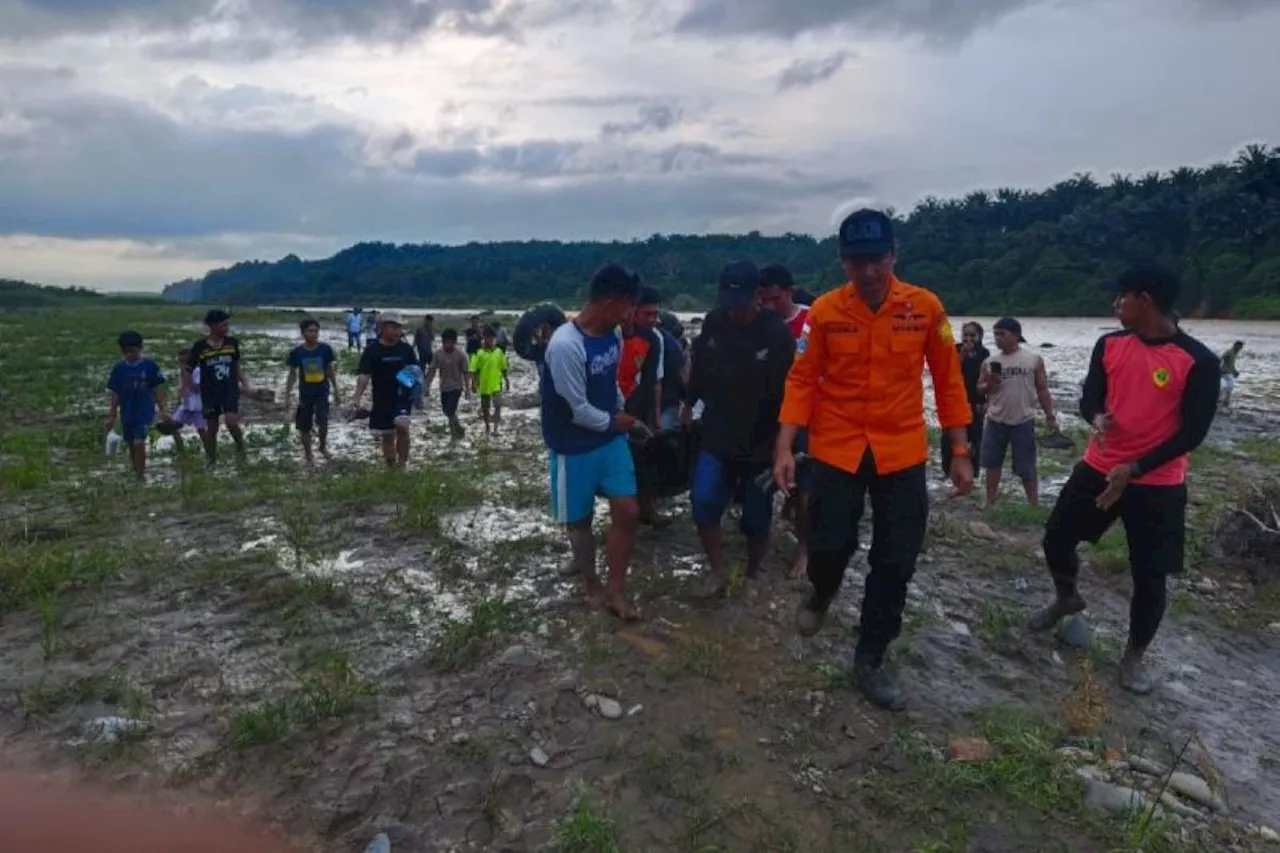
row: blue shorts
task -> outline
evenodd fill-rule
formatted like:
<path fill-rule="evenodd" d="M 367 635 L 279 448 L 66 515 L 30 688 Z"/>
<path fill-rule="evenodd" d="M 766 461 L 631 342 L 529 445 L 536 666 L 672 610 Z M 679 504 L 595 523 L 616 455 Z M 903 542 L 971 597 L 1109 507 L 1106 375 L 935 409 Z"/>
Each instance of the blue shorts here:
<path fill-rule="evenodd" d="M 554 451 L 549 452 L 550 482 L 553 513 L 557 522 L 563 524 L 576 524 L 593 516 L 595 499 L 598 494 L 608 498 L 634 498 L 637 493 L 635 469 L 626 437 L 618 435 L 596 449 L 580 454 L 561 454 Z"/>
<path fill-rule="evenodd" d="M 718 526 L 731 500 L 737 497 L 742 501 L 741 533 L 750 538 L 768 537 L 771 527 L 773 499 L 755 484 L 755 478 L 770 467 L 768 463 L 749 463 L 727 462 L 706 451 L 701 451 L 697 459 L 691 491 L 692 514 L 695 525 L 701 529 Z"/>
<path fill-rule="evenodd" d="M 813 466 L 811 462 L 796 465 L 796 481 L 797 489 L 807 493 L 811 491 L 813 476 Z M 792 451 L 797 454 L 802 452 L 807 453 L 809 448 L 809 436 L 807 428 L 803 428 L 798 431 L 796 440 Z"/>
<path fill-rule="evenodd" d="M 142 443 L 146 442 L 152 423 L 148 421 L 146 422 L 130 423 L 126 422 L 122 423 L 122 439 L 127 443 Z"/>

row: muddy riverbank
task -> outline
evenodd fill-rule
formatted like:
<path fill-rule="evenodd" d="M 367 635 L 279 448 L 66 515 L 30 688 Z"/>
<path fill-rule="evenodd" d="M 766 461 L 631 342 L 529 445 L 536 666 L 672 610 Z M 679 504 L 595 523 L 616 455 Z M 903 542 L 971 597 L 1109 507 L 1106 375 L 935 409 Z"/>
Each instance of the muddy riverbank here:
<path fill-rule="evenodd" d="M 994 512 L 936 486 L 928 546 L 911 589 L 906 629 L 891 658 L 910 695 L 910 711 L 894 717 L 868 707 L 847 683 L 866 554 L 855 558 L 834 618 L 816 639 L 796 638 L 790 621 L 806 587 L 784 579 L 792 542 L 782 522 L 762 580 L 736 579 L 727 602 L 709 607 L 690 600 L 703 560 L 684 498 L 671 501 L 672 528 L 641 531 L 631 583 L 647 618 L 630 628 L 582 606 L 575 585 L 557 573 L 566 548 L 545 515 L 545 466 L 535 409 L 512 411 L 496 439 L 480 436 L 475 407 L 463 409 L 469 437 L 451 443 L 438 410 L 417 421 L 409 471 L 386 474 L 361 422 L 335 424 L 332 461 L 305 469 L 282 408 L 264 403 L 250 410 L 250 459 L 209 472 L 158 442 L 152 485 L 136 489 L 118 463 L 103 459 L 99 435 L 68 406 L 38 435 L 6 423 L 0 451 L 5 496 L 0 541 L 0 749 L 48 771 L 141 792 L 163 790 L 226 802 L 281 826 L 307 850 L 359 851 L 381 830 L 403 851 L 1172 850 L 1269 849 L 1258 824 L 1280 829 L 1280 717 L 1280 590 L 1214 548 L 1242 484 L 1280 475 L 1280 451 L 1247 416 L 1222 426 L 1193 463 L 1190 557 L 1152 654 L 1163 681 L 1156 695 L 1134 700 L 1115 687 L 1115 667 L 1126 629 L 1128 592 L 1122 532 L 1114 531 L 1087 554 L 1084 582 L 1092 644 L 1082 652 L 1021 631 L 1022 619 L 1050 593 L 1037 545 L 1042 512 L 1027 509 L 1010 490 Z M 1149 824 L 1099 805 L 1103 784 L 1143 789 L 1145 762 L 1190 773 L 1212 788 L 1205 803 L 1178 793 Z M 286 326 L 245 330 L 252 378 L 261 387 L 280 387 Z M 1070 451 L 1045 451 L 1046 481 L 1063 476 L 1076 456 Z M 185 334 L 179 325 L 155 329 L 156 346 L 173 347 Z M 533 390 L 532 370 L 517 362 L 515 395 Z M 56 376 L 102 372 L 64 360 Z M 743 563 L 742 545 L 730 536 L 735 569 Z M 1069 376 L 1058 386 L 1064 407 L 1071 397 Z"/>

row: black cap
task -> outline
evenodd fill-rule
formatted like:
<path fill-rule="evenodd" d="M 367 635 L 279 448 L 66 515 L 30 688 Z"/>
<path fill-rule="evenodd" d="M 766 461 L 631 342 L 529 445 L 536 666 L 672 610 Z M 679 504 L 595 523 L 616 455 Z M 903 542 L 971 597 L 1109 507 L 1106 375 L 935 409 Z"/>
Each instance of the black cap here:
<path fill-rule="evenodd" d="M 882 212 L 868 209 L 862 209 L 851 214 L 844 219 L 840 227 L 838 238 L 840 257 L 846 259 L 862 256 L 882 256 L 892 253 L 895 249 L 893 226 L 891 219 Z"/>
<path fill-rule="evenodd" d="M 1019 342 L 1024 343 L 1028 342 L 1023 336 L 1021 324 L 1018 320 L 1008 317 L 1004 317 L 995 322 L 992 329 L 1007 331 L 1017 336 Z"/>
<path fill-rule="evenodd" d="M 728 308 L 745 308 L 756 299 L 757 290 L 762 286 L 760 272 L 753 263 L 744 261 L 727 264 L 720 273 L 718 287 L 718 305 Z"/>
<path fill-rule="evenodd" d="M 1115 279 L 1102 283 L 1102 289 L 1113 294 L 1130 293 L 1145 293 L 1150 295 L 1153 302 L 1163 311 L 1172 311 L 1181 289 L 1179 278 L 1172 270 L 1157 262 L 1144 262 L 1131 267 Z"/>
<path fill-rule="evenodd" d="M 143 345 L 143 339 L 140 333 L 133 331 L 125 331 L 118 336 L 118 344 L 121 349 L 130 348 L 141 348 Z"/>
<path fill-rule="evenodd" d="M 204 321 L 205 325 L 210 327 L 226 321 L 230 319 L 230 315 L 227 311 L 220 309 L 211 309 L 205 316 Z"/>

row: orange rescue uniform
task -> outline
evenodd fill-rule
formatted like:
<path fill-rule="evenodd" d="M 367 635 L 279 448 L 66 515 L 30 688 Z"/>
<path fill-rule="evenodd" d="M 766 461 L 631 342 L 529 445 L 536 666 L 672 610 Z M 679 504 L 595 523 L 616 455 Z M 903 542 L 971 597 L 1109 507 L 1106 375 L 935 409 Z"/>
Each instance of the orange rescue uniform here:
<path fill-rule="evenodd" d="M 809 429 L 809 454 L 822 462 L 851 473 L 857 473 L 869 443 L 879 475 L 888 475 L 926 462 L 929 458 L 923 399 L 923 366 L 927 359 L 933 379 L 940 424 L 945 429 L 966 427 L 972 418 L 952 329 L 941 300 L 930 291 L 893 278 L 881 310 L 873 313 L 850 283 L 817 299 L 811 307 L 788 379 L 779 421 Z"/>

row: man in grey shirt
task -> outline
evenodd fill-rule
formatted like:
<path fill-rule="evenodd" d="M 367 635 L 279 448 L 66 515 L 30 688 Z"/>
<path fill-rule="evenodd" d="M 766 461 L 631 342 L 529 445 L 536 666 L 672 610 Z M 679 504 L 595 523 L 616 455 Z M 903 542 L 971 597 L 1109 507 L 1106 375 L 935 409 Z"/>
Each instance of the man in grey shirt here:
<path fill-rule="evenodd" d="M 1057 426 L 1052 399 L 1042 357 L 1022 346 L 1026 342 L 1019 321 L 1005 317 L 994 324 L 994 336 L 998 351 L 983 362 L 976 389 L 987 398 L 986 419 L 979 458 L 986 472 L 986 506 L 993 506 L 997 499 L 1006 449 L 1012 449 L 1012 470 L 1022 481 L 1029 505 L 1036 506 L 1038 502 L 1037 452 L 1034 407 L 1037 401 L 1045 413 L 1048 427 L 1056 433 Z"/>
<path fill-rule="evenodd" d="M 457 413 L 460 398 L 465 393 L 470 400 L 470 382 L 469 359 L 465 352 L 457 347 L 458 332 L 448 327 L 441 335 L 441 347 L 433 356 L 424 385 L 424 397 L 428 392 L 434 378 L 439 374 L 442 409 L 448 420 L 453 438 L 458 439 L 465 435 L 465 430 L 458 418 Z"/>

